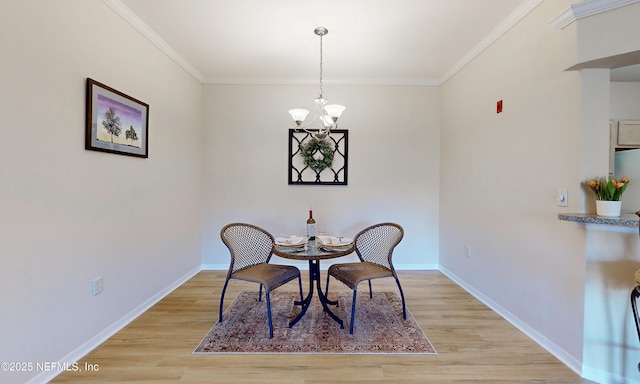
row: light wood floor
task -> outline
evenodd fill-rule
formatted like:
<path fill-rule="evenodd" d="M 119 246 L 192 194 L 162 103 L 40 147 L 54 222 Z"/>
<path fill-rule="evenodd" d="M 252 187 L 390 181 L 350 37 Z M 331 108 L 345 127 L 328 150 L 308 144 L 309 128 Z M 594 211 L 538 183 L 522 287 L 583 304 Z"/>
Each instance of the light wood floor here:
<path fill-rule="evenodd" d="M 409 309 L 436 348 L 438 355 L 308 355 L 286 354 L 252 355 L 193 355 L 192 351 L 217 319 L 217 307 L 226 272 L 203 271 L 175 291 L 82 359 L 79 363 L 81 368 L 87 363 L 99 368 L 97 372 L 64 372 L 51 382 L 58 383 L 244 383 L 277 384 L 354 383 L 421 383 L 591 383 L 577 375 L 551 355 L 438 271 L 423 271 L 399 272 Z M 241 290 L 257 290 L 257 285 L 234 280 L 230 283 L 225 302 L 226 307 Z M 374 290 L 393 290 L 395 286 L 393 279 L 374 280 Z M 295 291 L 298 286 L 293 283 L 279 289 Z M 303 271 L 303 284 L 306 288 L 306 271 Z M 342 284 L 332 281 L 334 290 Z"/>

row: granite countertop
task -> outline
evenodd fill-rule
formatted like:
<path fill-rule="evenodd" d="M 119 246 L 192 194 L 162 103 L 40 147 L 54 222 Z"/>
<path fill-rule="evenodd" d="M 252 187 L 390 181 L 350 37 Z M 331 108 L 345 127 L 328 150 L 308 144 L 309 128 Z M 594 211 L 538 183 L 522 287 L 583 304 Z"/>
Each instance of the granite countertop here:
<path fill-rule="evenodd" d="M 639 217 L 633 213 L 627 213 L 623 214 L 619 217 L 605 217 L 594 214 L 568 213 L 566 214 L 558 214 L 558 219 L 561 220 L 579 223 L 592 224 L 600 224 L 627 227 L 639 227 Z"/>

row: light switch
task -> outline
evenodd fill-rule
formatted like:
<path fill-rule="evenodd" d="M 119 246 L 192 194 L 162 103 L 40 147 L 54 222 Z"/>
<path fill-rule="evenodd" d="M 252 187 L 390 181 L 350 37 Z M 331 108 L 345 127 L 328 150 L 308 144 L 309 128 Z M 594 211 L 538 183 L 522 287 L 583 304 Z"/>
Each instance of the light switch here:
<path fill-rule="evenodd" d="M 557 206 L 564 207 L 568 207 L 568 190 L 566 189 L 562 189 L 558 188 L 557 191 Z"/>

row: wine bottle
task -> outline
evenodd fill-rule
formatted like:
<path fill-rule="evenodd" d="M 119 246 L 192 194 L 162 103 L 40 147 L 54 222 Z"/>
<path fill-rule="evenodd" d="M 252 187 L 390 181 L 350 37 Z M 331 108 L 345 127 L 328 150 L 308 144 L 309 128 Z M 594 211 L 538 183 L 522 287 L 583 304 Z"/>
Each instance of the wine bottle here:
<path fill-rule="evenodd" d="M 312 208 L 311 204 L 310 206 L 309 204 L 309 217 L 306 223 L 307 227 L 307 234 L 309 238 L 309 240 L 315 240 L 316 230 L 316 223 L 313 217 Z"/>

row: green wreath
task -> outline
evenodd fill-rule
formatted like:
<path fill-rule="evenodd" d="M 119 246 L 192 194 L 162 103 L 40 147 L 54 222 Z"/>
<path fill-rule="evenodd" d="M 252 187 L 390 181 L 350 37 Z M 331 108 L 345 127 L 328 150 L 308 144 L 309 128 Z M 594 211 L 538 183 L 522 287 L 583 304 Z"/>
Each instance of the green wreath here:
<path fill-rule="evenodd" d="M 331 144 L 324 140 L 320 140 L 313 138 L 305 143 L 299 144 L 300 153 L 303 159 L 305 165 L 317 172 L 320 172 L 326 168 L 330 168 L 332 164 L 334 154 L 334 150 Z M 313 156 L 318 152 L 323 156 L 317 159 Z"/>

